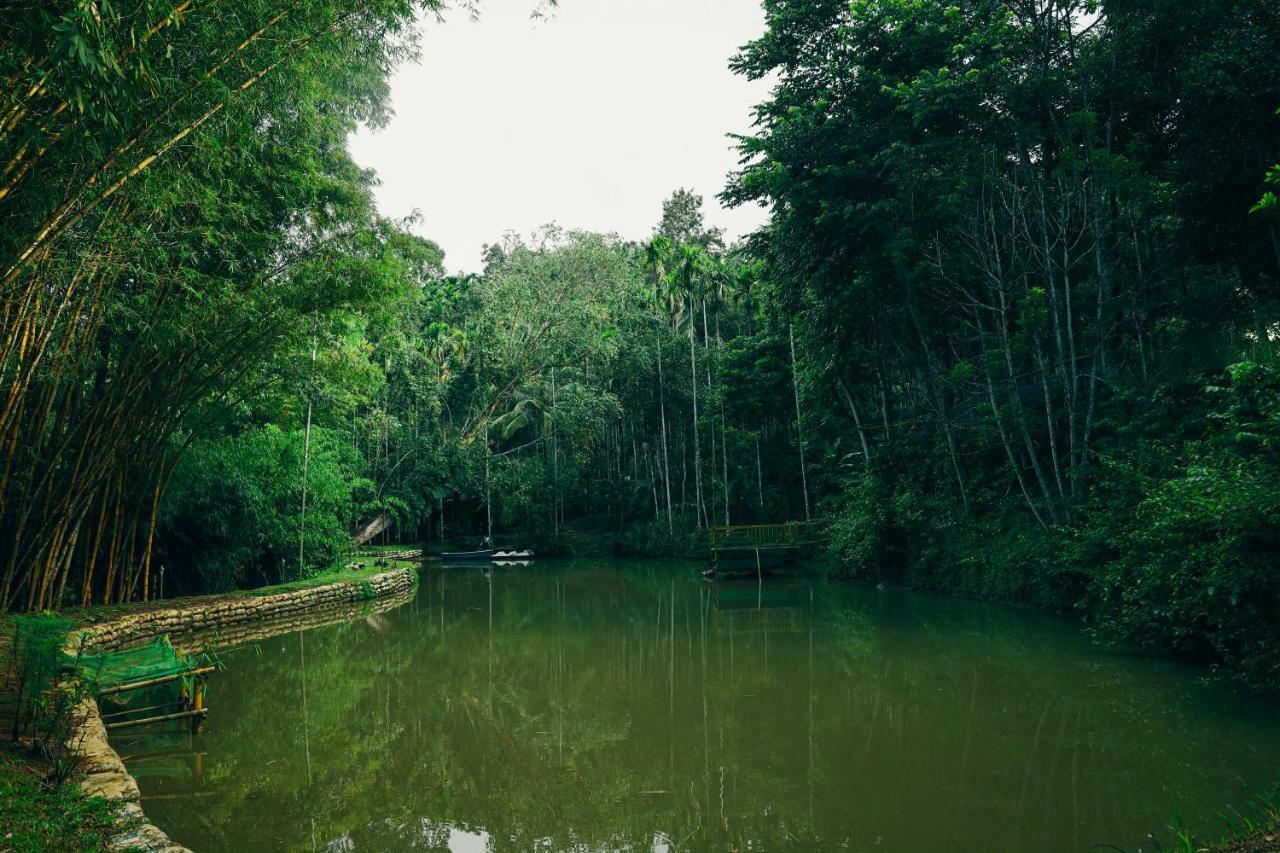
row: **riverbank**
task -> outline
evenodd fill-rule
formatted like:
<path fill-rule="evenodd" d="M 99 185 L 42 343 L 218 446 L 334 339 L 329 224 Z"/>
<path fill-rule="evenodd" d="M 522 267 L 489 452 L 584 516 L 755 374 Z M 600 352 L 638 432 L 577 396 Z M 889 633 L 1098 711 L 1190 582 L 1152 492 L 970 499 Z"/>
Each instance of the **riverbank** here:
<path fill-rule="evenodd" d="M 396 606 L 411 597 L 418 581 L 416 570 L 408 565 L 394 565 L 337 571 L 282 585 L 241 592 L 76 610 L 66 615 L 76 623 L 63 647 L 98 651 L 122 648 L 168 634 L 182 647 L 249 642 L 283 632 L 354 618 L 364 609 Z M 108 740 L 95 700 L 88 698 L 79 707 L 71 742 L 81 765 L 78 779 L 53 789 L 41 784 L 46 770 L 35 756 L 10 751 L 0 763 L 0 786 L 5 794 L 0 803 L 0 850 L 141 850 L 150 853 L 187 853 L 147 820 L 139 804 L 141 792 Z M 0 698 L 7 699 L 8 682 L 0 683 Z M 3 633 L 7 636 L 12 626 L 6 622 Z M 105 831 L 111 820 L 115 830 Z"/>
<path fill-rule="evenodd" d="M 123 819 L 118 805 L 97 797 L 87 797 L 73 785 L 51 788 L 45 784 L 43 770 L 6 746 L 0 750 L 0 851 L 76 851 L 105 849 L 110 840 L 121 833 Z"/>
<path fill-rule="evenodd" d="M 1273 816 L 1267 828 L 1250 833 L 1235 840 L 1225 842 L 1210 848 L 1205 848 L 1192 846 L 1186 849 L 1207 850 L 1211 853 L 1275 853 L 1280 850 L 1280 818 Z"/>

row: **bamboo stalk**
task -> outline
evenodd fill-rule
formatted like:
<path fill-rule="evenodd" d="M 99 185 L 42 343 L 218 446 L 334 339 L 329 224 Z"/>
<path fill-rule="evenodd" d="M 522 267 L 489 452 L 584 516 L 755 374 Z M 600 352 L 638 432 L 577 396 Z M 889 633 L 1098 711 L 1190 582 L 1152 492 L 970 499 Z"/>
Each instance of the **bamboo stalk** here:
<path fill-rule="evenodd" d="M 139 714 L 144 712 L 176 707 L 186 707 L 187 703 L 184 699 L 178 701 L 159 704 L 142 708 L 131 709 L 100 715 L 103 720 L 113 719 L 131 714 Z"/>
<path fill-rule="evenodd" d="M 208 709 L 201 708 L 145 718 L 106 724 L 105 728 L 109 731 L 134 726 L 175 720 L 207 717 Z"/>
<path fill-rule="evenodd" d="M 179 673 L 162 676 L 122 685 L 116 685 L 99 691 L 95 694 L 100 697 L 162 684 L 188 677 L 205 675 L 216 670 L 214 666 L 196 667 Z"/>

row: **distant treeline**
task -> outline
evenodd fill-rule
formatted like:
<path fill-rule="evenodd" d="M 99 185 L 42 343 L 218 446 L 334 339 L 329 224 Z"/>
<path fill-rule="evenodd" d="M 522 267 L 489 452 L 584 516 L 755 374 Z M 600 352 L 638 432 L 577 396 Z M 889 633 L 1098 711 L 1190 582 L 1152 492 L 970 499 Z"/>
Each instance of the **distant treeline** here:
<path fill-rule="evenodd" d="M 0 604 L 24 610 L 155 597 L 162 564 L 167 595 L 291 579 L 337 563 L 357 526 L 384 512 L 401 541 L 501 534 L 562 554 L 603 533 L 627 553 L 687 554 L 707 525 L 815 517 L 828 526 L 840 570 L 861 578 L 1081 611 L 1107 635 L 1237 669 L 1257 684 L 1280 684 L 1280 578 L 1270 564 L 1280 549 L 1280 225 L 1279 8 L 1268 2 L 910 2 L 899 0 L 766 1 L 767 31 L 732 60 L 737 73 L 773 81 L 723 199 L 770 208 L 769 224 L 738 246 L 704 224 L 698 195 L 675 191 L 646 242 L 548 228 L 487 246 L 482 274 L 446 276 L 440 248 L 375 213 L 369 174 L 352 164 L 344 144 L 358 122 L 384 122 L 388 72 L 415 49 L 411 19 L 424 3 L 252 1 L 228 7 L 150 2 L 29 9 L 0 16 L 0 284 L 0 440 L 5 450 L 0 492 Z"/>

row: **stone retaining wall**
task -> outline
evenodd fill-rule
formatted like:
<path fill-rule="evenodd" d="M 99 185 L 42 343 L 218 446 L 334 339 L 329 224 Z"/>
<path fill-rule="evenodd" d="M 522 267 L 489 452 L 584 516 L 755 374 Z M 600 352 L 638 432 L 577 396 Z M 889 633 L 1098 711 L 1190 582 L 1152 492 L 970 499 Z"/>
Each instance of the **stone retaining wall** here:
<path fill-rule="evenodd" d="M 371 617 L 406 603 L 414 598 L 414 588 L 410 587 L 401 591 L 389 593 L 376 599 L 345 603 L 328 604 L 300 611 L 295 611 L 211 629 L 199 629 L 186 633 L 170 634 L 173 644 L 184 651 L 191 652 L 231 648 L 302 630 Z"/>
<path fill-rule="evenodd" d="M 358 551 L 356 555 L 356 559 L 366 559 L 404 560 L 408 561 L 419 560 L 425 555 L 423 549 L 412 549 L 414 550 L 390 551 L 379 551 L 375 550 L 363 551 Z"/>
<path fill-rule="evenodd" d="M 318 587 L 259 596 L 243 595 L 193 601 L 185 605 L 131 614 L 81 630 L 68 642 L 89 651 L 112 650 L 143 643 L 168 633 L 179 647 L 238 644 L 312 626 L 345 620 L 401 604 L 411 598 L 417 580 L 415 570 L 399 568 L 362 581 L 341 581 Z M 112 850 L 142 850 L 148 853 L 192 853 L 174 842 L 162 830 L 147 822 L 140 804 L 141 795 L 137 784 L 109 742 L 96 700 L 87 698 L 79 710 L 80 721 L 72 737 L 73 746 L 83 758 L 86 775 L 81 787 L 86 794 L 120 802 L 123 815 L 136 821 L 136 826 L 113 839 Z"/>
<path fill-rule="evenodd" d="M 74 645 L 84 641 L 86 652 L 112 650 L 143 643 L 166 634 L 173 636 L 221 630 L 238 625 L 283 617 L 316 609 L 351 604 L 388 597 L 413 589 L 416 582 L 416 574 L 411 568 L 389 571 L 360 581 L 340 581 L 327 585 L 266 595 L 239 595 L 194 601 L 190 604 L 123 615 L 117 619 L 88 627 L 73 635 L 69 642 Z"/>

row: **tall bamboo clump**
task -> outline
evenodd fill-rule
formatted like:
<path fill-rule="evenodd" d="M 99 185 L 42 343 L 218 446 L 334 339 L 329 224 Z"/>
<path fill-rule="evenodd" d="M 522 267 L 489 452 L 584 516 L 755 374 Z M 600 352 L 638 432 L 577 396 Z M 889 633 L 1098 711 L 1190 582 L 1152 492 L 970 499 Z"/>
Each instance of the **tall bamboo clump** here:
<path fill-rule="evenodd" d="M 372 220 L 360 177 L 331 162 L 355 116 L 377 120 L 381 74 L 412 46 L 394 37 L 413 11 L 407 3 L 358 0 L 325 3 L 273 0 L 199 5 L 186 0 L 119 7 L 109 3 L 75 3 L 59 14 L 35 7 L 0 20 L 0 349 L 0 607 L 39 610 L 70 600 L 112 602 L 152 596 L 152 554 L 164 489 L 200 405 L 263 381 L 261 363 L 307 330 L 298 317 L 349 298 L 351 286 L 323 273 L 339 256 L 375 264 L 381 245 L 367 233 Z M 333 197 L 291 181 L 307 158 L 328 158 Z M 345 98 L 329 116 L 315 105 Z M 285 132 L 299 149 L 282 145 Z"/>

